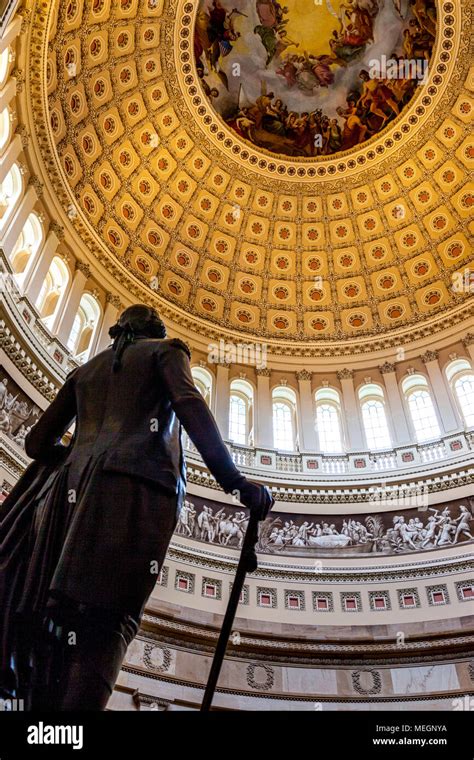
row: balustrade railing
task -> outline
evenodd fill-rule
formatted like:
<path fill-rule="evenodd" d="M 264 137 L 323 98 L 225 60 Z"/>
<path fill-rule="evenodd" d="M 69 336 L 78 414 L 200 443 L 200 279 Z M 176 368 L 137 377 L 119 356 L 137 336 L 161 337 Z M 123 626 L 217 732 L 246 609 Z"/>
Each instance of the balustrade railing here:
<path fill-rule="evenodd" d="M 407 468 L 422 467 L 431 463 L 450 460 L 461 455 L 466 455 L 474 449 L 474 436 L 471 431 L 461 431 L 429 444 L 414 444 L 396 448 L 390 451 L 376 452 L 361 451 L 338 455 L 326 455 L 319 452 L 312 454 L 305 452 L 286 453 L 271 449 L 260 449 L 226 442 L 234 462 L 239 467 L 291 474 L 307 474 L 317 478 L 323 476 L 328 478 L 349 475 L 359 475 L 379 473 L 393 473 Z M 200 458 L 199 453 L 189 437 L 183 433 L 183 444 L 186 451 L 193 458 Z"/>

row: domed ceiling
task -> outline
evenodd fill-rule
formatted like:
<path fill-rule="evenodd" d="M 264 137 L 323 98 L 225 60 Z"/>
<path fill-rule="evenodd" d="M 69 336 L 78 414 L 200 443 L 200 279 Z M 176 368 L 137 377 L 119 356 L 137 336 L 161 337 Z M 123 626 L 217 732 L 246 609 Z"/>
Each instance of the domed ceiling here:
<path fill-rule="evenodd" d="M 226 328 L 243 335 L 323 346 L 334 342 L 379 337 L 394 344 L 425 324 L 431 329 L 466 315 L 469 284 L 468 220 L 474 197 L 468 174 L 474 162 L 474 141 L 469 131 L 474 75 L 469 70 L 467 4 L 424 0 L 289 0 L 282 6 L 274 0 L 79 0 L 54 2 L 31 2 L 31 105 L 39 144 L 55 193 L 88 249 L 123 283 L 140 285 L 142 298 L 155 301 L 170 318 L 193 318 L 199 330 Z M 415 67 L 407 77 L 407 65 L 413 57 Z"/>

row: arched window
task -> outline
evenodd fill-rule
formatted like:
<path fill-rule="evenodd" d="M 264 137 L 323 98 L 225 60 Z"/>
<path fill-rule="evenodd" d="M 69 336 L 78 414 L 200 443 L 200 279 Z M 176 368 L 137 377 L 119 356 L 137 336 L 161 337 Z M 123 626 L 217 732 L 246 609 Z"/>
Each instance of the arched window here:
<path fill-rule="evenodd" d="M 84 293 L 81 298 L 79 308 L 74 320 L 73 326 L 67 344 L 68 347 L 74 355 L 76 360 L 80 362 L 86 361 L 90 353 L 94 335 L 99 323 L 101 311 L 99 304 L 94 296 L 89 293 Z"/>
<path fill-rule="evenodd" d="M 7 224 L 13 215 L 22 192 L 23 186 L 22 174 L 17 164 L 14 164 L 6 176 L 4 180 L 0 185 L 0 231 L 5 229 Z"/>
<path fill-rule="evenodd" d="M 44 238 L 44 232 L 42 224 L 37 214 L 33 211 L 26 221 L 22 231 L 12 251 L 10 258 L 13 270 L 17 278 L 17 281 L 22 282 L 29 266 L 33 264 L 33 261 L 40 248 Z"/>
<path fill-rule="evenodd" d="M 280 386 L 273 389 L 272 396 L 273 422 L 273 440 L 274 448 L 285 451 L 293 451 L 297 448 L 296 431 L 296 409 L 297 401 L 295 392 L 292 389 L 285 386 Z"/>
<path fill-rule="evenodd" d="M 402 389 L 406 399 L 417 441 L 421 443 L 441 437 L 441 433 L 435 409 L 432 400 L 427 380 L 423 375 L 417 374 L 413 374 L 405 378 L 402 382 Z"/>
<path fill-rule="evenodd" d="M 372 383 L 367 383 L 359 389 L 359 398 L 361 405 L 362 416 L 366 439 L 369 450 L 381 450 L 391 448 L 392 445 L 387 421 L 383 391 L 381 387 Z"/>
<path fill-rule="evenodd" d="M 247 381 L 240 379 L 236 379 L 231 382 L 230 389 L 229 428 L 229 439 L 235 443 L 247 445 L 253 445 L 253 388 Z"/>
<path fill-rule="evenodd" d="M 325 453 L 339 453 L 343 452 L 343 444 L 340 396 L 337 390 L 327 387 L 318 390 L 315 395 L 316 405 L 316 424 L 319 441 L 320 450 Z"/>
<path fill-rule="evenodd" d="M 11 51 L 9 47 L 6 47 L 0 55 L 0 88 L 3 88 L 9 73 L 10 65 L 11 61 L 10 59 L 11 55 Z"/>
<path fill-rule="evenodd" d="M 195 384 L 209 407 L 211 406 L 212 394 L 212 375 L 206 368 L 196 366 L 191 368 L 191 370 Z"/>
<path fill-rule="evenodd" d="M 11 127 L 12 125 L 10 115 L 10 111 L 7 105 L 0 114 L 0 154 L 4 150 L 10 141 L 11 133 Z"/>
<path fill-rule="evenodd" d="M 468 359 L 456 359 L 449 364 L 446 368 L 446 374 L 454 394 L 461 415 L 467 427 L 474 426 L 474 372 Z"/>
<path fill-rule="evenodd" d="M 55 256 L 52 261 L 50 268 L 43 283 L 40 293 L 36 302 L 36 306 L 45 325 L 50 328 L 54 320 L 66 291 L 67 285 L 69 281 L 69 270 L 61 258 Z"/>

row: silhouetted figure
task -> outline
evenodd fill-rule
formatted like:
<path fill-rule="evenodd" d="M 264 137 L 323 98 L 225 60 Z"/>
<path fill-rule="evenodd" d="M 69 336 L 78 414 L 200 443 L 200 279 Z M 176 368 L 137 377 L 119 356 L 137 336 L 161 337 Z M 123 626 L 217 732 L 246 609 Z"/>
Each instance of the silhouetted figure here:
<path fill-rule="evenodd" d="M 155 310 L 138 304 L 127 309 L 110 332 L 115 344 L 72 372 L 54 400 L 25 439 L 26 452 L 35 462 L 0 511 L 0 560 L 9 542 L 1 533 L 7 531 L 11 545 L 9 559 L 17 552 L 21 559 L 21 573 L 12 562 L 0 563 L 0 603 L 9 607 L 0 642 L 11 663 L 2 663 L 2 672 L 16 681 L 10 692 L 26 699 L 29 709 L 71 710 L 76 709 L 103 710 L 110 696 L 128 645 L 136 634 L 144 607 L 157 579 L 184 500 L 186 481 L 181 435 L 183 425 L 214 477 L 226 493 L 237 491 L 241 502 L 264 518 L 271 504 L 271 495 L 264 486 L 247 480 L 236 468 L 208 408 L 192 379 L 187 346 L 178 339 L 165 339 L 166 329 Z M 32 510 L 28 528 L 15 545 L 15 509 L 25 522 L 28 509 Z M 73 444 L 67 449 L 59 442 L 75 420 Z"/>

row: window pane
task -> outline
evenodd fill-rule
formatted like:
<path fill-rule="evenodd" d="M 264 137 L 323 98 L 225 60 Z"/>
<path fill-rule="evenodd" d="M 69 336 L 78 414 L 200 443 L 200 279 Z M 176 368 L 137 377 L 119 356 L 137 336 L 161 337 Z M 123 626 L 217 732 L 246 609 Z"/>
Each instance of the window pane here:
<path fill-rule="evenodd" d="M 244 400 L 239 396 L 231 395 L 230 400 L 229 431 L 230 440 L 236 443 L 247 444 L 247 406 Z"/>
<path fill-rule="evenodd" d="M 461 410 L 465 420 L 466 425 L 470 426 L 474 425 L 474 374 L 466 374 L 459 378 L 455 383 L 455 389 Z"/>
<path fill-rule="evenodd" d="M 282 402 L 273 402 L 273 423 L 274 447 L 283 450 L 294 450 L 294 441 L 293 428 L 292 411 L 289 405 Z"/>
<path fill-rule="evenodd" d="M 420 389 L 410 393 L 408 397 L 408 404 L 416 435 L 418 441 L 421 442 L 440 437 L 440 431 L 436 415 L 429 392 L 425 390 Z"/>
<path fill-rule="evenodd" d="M 73 325 L 67 344 L 68 348 L 72 351 L 76 348 L 81 330 L 82 326 L 82 321 L 80 313 L 77 313 L 75 317 Z"/>
<path fill-rule="evenodd" d="M 335 405 L 328 403 L 321 403 L 317 405 L 316 418 L 319 440 L 320 448 L 322 452 L 331 453 L 339 453 L 343 451 L 341 435 L 340 420 L 338 409 Z"/>
<path fill-rule="evenodd" d="M 363 402 L 362 409 L 363 420 L 368 447 L 372 450 L 391 448 L 391 442 L 383 402 L 373 399 Z"/>
<path fill-rule="evenodd" d="M 5 107 L 0 115 L 0 150 L 3 150 L 7 143 L 10 137 L 11 131 L 10 111 L 8 107 Z"/>

